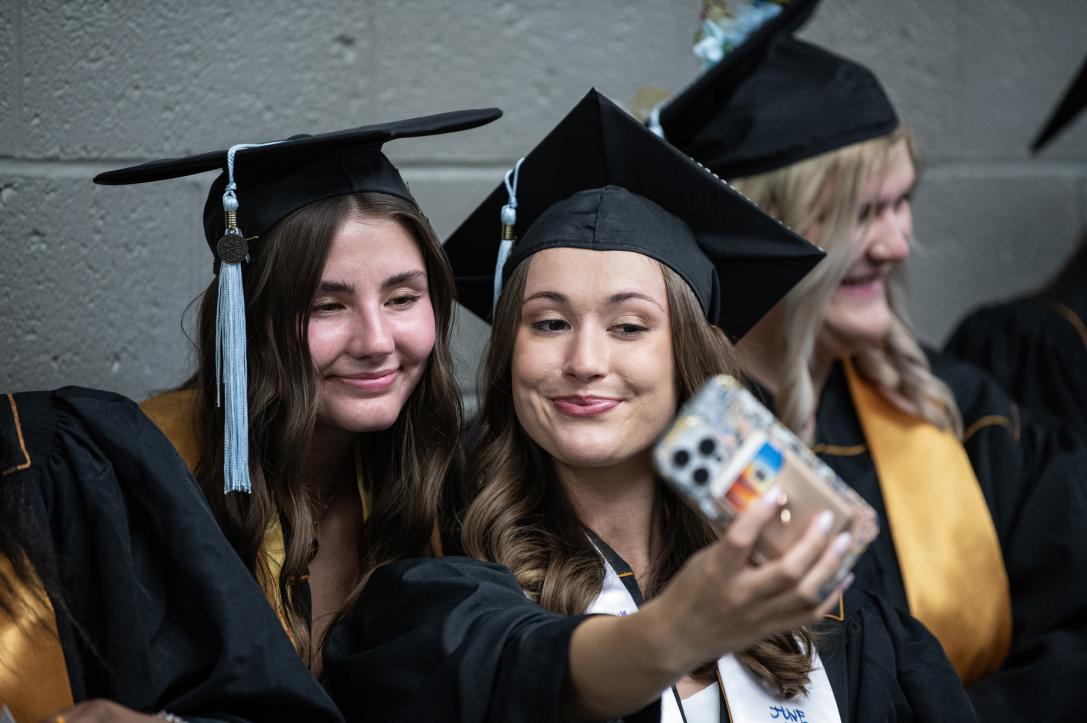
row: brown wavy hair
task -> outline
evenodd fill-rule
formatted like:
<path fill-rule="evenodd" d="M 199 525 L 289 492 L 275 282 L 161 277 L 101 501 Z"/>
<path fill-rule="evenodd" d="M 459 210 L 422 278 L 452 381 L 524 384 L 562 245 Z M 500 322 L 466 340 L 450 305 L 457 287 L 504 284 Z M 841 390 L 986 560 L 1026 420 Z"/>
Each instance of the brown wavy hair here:
<path fill-rule="evenodd" d="M 547 609 L 566 614 L 582 614 L 602 589 L 604 569 L 557 477 L 551 457 L 530 438 L 517 419 L 512 400 L 511 368 L 514 342 L 530 261 L 515 269 L 498 304 L 480 387 L 483 391 L 478 441 L 470 461 L 471 478 L 479 481 L 479 492 L 465 515 L 462 536 L 466 552 L 474 558 L 497 562 L 510 568 L 531 598 Z M 733 348 L 723 331 L 708 322 L 692 290 L 673 270 L 659 263 L 664 277 L 671 321 L 679 403 L 685 402 L 711 376 L 723 373 L 738 375 Z M 647 600 L 660 592 L 693 553 L 716 540 L 718 532 L 663 485 L 658 483 L 654 507 L 663 535 L 659 555 L 643 588 Z M 797 636 L 786 634 L 758 643 L 739 655 L 742 661 L 786 698 L 804 692 L 812 666 L 813 639 L 802 629 Z"/>
<path fill-rule="evenodd" d="M 298 588 L 316 551 L 316 500 L 303 481 L 303 469 L 315 426 L 319 380 L 308 347 L 307 330 L 311 307 L 333 238 L 341 224 L 351 216 L 397 220 L 418 244 L 424 258 L 436 326 L 435 345 L 421 379 L 391 428 L 358 436 L 367 479 L 372 495 L 372 513 L 362 526 L 357 546 L 362 574 L 340 614 L 356 599 L 369 574 L 384 563 L 425 553 L 440 515 L 440 499 L 445 477 L 458 446 L 462 408 L 453 374 L 449 340 L 453 311 L 454 284 L 449 263 L 427 219 L 413 203 L 384 193 L 360 193 L 319 200 L 285 217 L 253 245 L 243 281 L 246 303 L 251 494 L 223 494 L 223 412 L 216 405 L 215 340 L 217 285 L 214 281 L 203 294 L 197 329 L 197 371 L 185 386 L 198 390 L 196 418 L 202 450 L 194 472 L 224 532 L 249 569 L 267 587 L 278 587 L 281 610 L 298 653 L 312 666 L 324 642 L 311 640 L 307 611 L 300 606 Z M 286 556 L 277 580 L 273 580 L 260 552 L 266 529 L 275 515 L 281 521 Z"/>

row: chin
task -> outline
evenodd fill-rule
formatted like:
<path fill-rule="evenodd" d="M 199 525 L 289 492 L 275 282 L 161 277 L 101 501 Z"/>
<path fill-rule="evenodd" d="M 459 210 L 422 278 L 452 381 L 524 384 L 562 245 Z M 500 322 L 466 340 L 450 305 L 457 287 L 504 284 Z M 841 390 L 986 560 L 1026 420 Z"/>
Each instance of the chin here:
<path fill-rule="evenodd" d="M 833 357 L 847 356 L 869 348 L 883 346 L 891 331 L 894 320 L 894 316 L 885 304 L 879 304 L 872 308 L 851 310 L 851 313 L 827 313 L 821 333 L 821 347 Z"/>
<path fill-rule="evenodd" d="M 597 468 L 609 466 L 624 462 L 645 450 L 632 450 L 624 441 L 582 434 L 574 437 L 554 440 L 552 448 L 547 450 L 557 461 L 572 467 Z"/>
<path fill-rule="evenodd" d="M 322 424 L 355 433 L 361 433 L 381 431 L 389 428 L 395 424 L 406 402 L 398 399 L 377 399 L 364 401 L 346 400 L 329 405 L 327 409 L 321 409 L 317 415 Z"/>

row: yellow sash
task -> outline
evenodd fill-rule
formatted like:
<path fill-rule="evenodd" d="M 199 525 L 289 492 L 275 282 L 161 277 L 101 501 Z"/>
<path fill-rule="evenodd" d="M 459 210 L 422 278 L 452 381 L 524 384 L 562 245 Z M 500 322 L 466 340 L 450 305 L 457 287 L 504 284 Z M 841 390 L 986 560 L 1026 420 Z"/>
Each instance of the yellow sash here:
<path fill-rule="evenodd" d="M 171 442 L 190 470 L 194 469 L 200 455 L 200 442 L 196 432 L 194 411 L 197 391 L 187 389 L 171 391 L 148 400 L 140 405 L 142 410 Z M 278 581 L 285 557 L 285 548 L 283 534 L 278 516 L 273 516 L 266 529 L 261 548 L 257 578 L 267 598 L 290 637 L 290 631 L 284 616 Z M 360 446 L 356 444 L 354 448 L 356 482 L 364 520 L 368 519 L 371 509 L 371 493 L 365 482 Z M 431 553 L 440 557 L 442 553 L 439 531 L 436 525 L 431 540 Z"/>
<path fill-rule="evenodd" d="M 7 705 L 16 721 L 37 721 L 59 710 L 66 709 L 74 705 L 67 668 L 57 632 L 56 619 L 52 605 L 37 581 L 32 588 L 23 584 L 16 578 L 10 560 L 0 555 L 0 570 L 13 585 L 8 595 L 16 609 L 14 618 L 0 610 L 0 705 Z"/>
<path fill-rule="evenodd" d="M 0 610 L 0 706 L 7 705 L 16 721 L 36 721 L 56 711 L 72 707 L 73 699 L 65 658 L 58 636 L 55 612 L 39 581 L 35 578 L 29 587 L 15 576 L 13 565 L 7 557 L 0 556 L 0 571 L 12 587 L 4 593 L 14 609 L 14 617 Z M 0 478 L 29 469 L 32 465 L 22 432 L 18 409 L 12 394 L 6 394 L 7 402 L 23 459 L 12 468 L 0 470 Z"/>
<path fill-rule="evenodd" d="M 863 381 L 848 362 L 844 363 L 850 391 L 878 476 L 890 529 L 901 570 L 910 612 L 937 637 L 965 685 L 969 686 L 1000 667 L 1010 647 L 1012 624 L 1009 585 L 995 528 L 967 453 L 954 435 L 894 408 L 878 391 Z"/>

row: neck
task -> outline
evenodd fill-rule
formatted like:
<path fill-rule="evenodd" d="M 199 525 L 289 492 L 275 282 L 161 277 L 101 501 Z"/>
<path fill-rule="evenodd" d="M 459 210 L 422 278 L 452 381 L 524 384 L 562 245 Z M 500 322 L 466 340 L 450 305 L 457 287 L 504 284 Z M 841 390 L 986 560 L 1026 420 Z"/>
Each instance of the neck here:
<path fill-rule="evenodd" d="M 829 353 L 823 353 L 817 348 L 813 355 L 813 358 L 810 365 L 810 371 L 812 378 L 814 398 L 818 401 L 832 369 L 839 357 Z"/>
<path fill-rule="evenodd" d="M 659 539 L 654 518 L 654 509 L 657 482 L 651 468 L 650 451 L 646 451 L 610 467 L 592 468 L 566 466 L 556 461 L 558 475 L 581 523 L 593 531 L 630 565 L 638 581 L 646 580 L 651 571 L 655 541 Z"/>
<path fill-rule="evenodd" d="M 353 447 L 355 434 L 338 428 L 318 427 L 313 433 L 306 461 L 304 479 L 307 489 L 319 500 L 330 500 L 344 483 L 345 475 L 354 477 Z"/>

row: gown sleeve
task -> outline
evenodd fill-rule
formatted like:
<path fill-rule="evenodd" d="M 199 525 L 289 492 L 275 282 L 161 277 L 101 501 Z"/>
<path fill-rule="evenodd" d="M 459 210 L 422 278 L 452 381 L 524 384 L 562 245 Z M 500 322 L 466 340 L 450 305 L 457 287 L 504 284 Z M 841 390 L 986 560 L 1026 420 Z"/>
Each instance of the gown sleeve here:
<path fill-rule="evenodd" d="M 325 646 L 324 684 L 349 720 L 411 721 L 438 720 L 459 723 L 522 721 L 528 723 L 559 720 L 561 697 L 572 631 L 585 617 L 550 613 L 526 598 L 512 573 L 500 566 L 462 558 L 406 560 L 386 566 L 373 573 L 350 618 L 334 627 Z"/>
<path fill-rule="evenodd" d="M 992 380 L 971 366 L 936 357 L 933 369 L 952 387 L 962 411 L 966 430 L 964 444 L 991 510 L 1008 576 L 1012 603 L 1013 635 L 1010 652 L 1000 670 L 970 688 L 970 695 L 982 721 L 1041 720 L 1068 720 L 1080 717 L 1082 681 L 1087 680 L 1087 538 L 1082 529 L 1087 514 L 1087 450 L 1066 427 L 1040 424 L 1010 401 Z"/>
<path fill-rule="evenodd" d="M 18 475 L 3 481 L 25 485 L 30 513 L 40 520 L 61 572 L 60 592 L 54 592 L 59 634 L 75 701 L 104 697 L 146 714 L 164 709 L 188 721 L 342 721 L 342 717 L 298 657 L 256 583 L 221 532 L 201 491 L 170 443 L 131 401 L 114 394 L 70 387 L 55 392 L 15 394 L 31 465 Z"/>
<path fill-rule="evenodd" d="M 585 616 L 563 616 L 545 611 L 525 597 L 511 572 L 498 566 L 460 558 L 401 561 L 375 572 L 349 619 L 335 627 L 325 648 L 325 684 L 348 720 L 414 721 L 437 720 L 464 723 L 517 720 L 529 722 L 560 721 L 560 703 L 572 631 Z M 845 722 L 951 722 L 976 720 L 966 693 L 935 639 L 915 620 L 864 592 L 846 597 L 844 622 L 824 624 L 818 636 L 820 653 Z M 659 702 L 623 719 L 628 723 L 659 721 Z"/>

